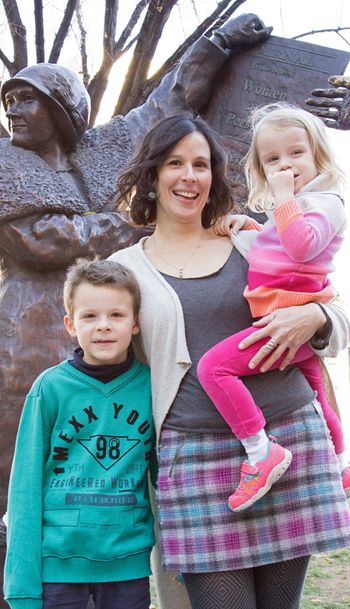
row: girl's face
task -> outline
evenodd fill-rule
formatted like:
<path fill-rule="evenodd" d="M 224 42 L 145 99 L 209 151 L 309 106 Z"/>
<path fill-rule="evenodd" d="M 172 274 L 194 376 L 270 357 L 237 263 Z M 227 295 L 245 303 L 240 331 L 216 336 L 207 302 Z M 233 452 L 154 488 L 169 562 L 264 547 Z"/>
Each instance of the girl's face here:
<path fill-rule="evenodd" d="M 211 155 L 208 142 L 200 132 L 193 132 L 182 138 L 171 151 L 158 170 L 157 191 L 157 224 L 164 219 L 172 219 L 178 222 L 201 222 L 202 211 L 208 199 L 212 182 Z"/>
<path fill-rule="evenodd" d="M 279 127 L 271 125 L 265 125 L 257 135 L 256 145 L 257 153 L 265 175 L 280 172 L 286 169 L 292 170 L 294 177 L 294 194 L 300 191 L 300 189 L 313 179 L 318 173 L 315 164 L 314 157 L 306 130 L 301 127 Z"/>

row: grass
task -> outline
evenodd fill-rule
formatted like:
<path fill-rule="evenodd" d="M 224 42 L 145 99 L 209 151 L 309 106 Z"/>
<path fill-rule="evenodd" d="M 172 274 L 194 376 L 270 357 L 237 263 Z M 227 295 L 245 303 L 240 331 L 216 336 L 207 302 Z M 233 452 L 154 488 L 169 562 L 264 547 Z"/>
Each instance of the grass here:
<path fill-rule="evenodd" d="M 350 549 L 343 549 L 326 554 L 316 555 L 312 557 L 306 581 L 303 600 L 301 609 L 350 609 Z"/>

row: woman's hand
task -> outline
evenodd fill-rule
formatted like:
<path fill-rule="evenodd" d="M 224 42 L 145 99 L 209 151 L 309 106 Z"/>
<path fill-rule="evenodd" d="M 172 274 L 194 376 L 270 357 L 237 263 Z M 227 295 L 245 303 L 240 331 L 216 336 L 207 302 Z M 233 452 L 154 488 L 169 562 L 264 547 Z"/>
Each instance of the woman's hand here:
<path fill-rule="evenodd" d="M 280 370 L 284 370 L 291 362 L 295 354 L 301 345 L 308 342 L 313 335 L 325 325 L 327 321 L 325 316 L 318 304 L 311 303 L 301 306 L 292 306 L 287 308 L 279 309 L 255 322 L 253 324 L 258 330 L 245 339 L 240 343 L 239 348 L 243 349 L 266 337 L 266 343 L 250 361 L 249 366 L 252 369 L 256 368 L 260 362 L 270 354 L 259 370 L 259 372 L 266 372 L 285 352 L 285 356 L 279 368 Z"/>

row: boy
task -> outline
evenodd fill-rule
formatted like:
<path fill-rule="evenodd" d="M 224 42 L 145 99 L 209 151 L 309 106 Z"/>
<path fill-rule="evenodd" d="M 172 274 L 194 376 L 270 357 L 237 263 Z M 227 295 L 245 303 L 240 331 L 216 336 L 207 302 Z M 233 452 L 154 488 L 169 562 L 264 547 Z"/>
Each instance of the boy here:
<path fill-rule="evenodd" d="M 8 548 L 5 570 L 5 598 L 12 609 L 86 608 L 90 593 L 94 598 L 96 609 L 148 609 L 150 602 L 149 586 L 150 554 L 154 541 L 153 522 L 148 493 L 148 474 L 154 434 L 151 412 L 149 368 L 135 359 L 129 347 L 133 336 L 139 332 L 137 317 L 140 304 L 140 293 L 134 274 L 113 261 L 80 259 L 68 271 L 64 288 L 65 326 L 69 334 L 79 343 L 72 360 L 67 360 L 43 372 L 35 381 L 26 400 L 18 433 L 9 489 L 9 511 Z"/>

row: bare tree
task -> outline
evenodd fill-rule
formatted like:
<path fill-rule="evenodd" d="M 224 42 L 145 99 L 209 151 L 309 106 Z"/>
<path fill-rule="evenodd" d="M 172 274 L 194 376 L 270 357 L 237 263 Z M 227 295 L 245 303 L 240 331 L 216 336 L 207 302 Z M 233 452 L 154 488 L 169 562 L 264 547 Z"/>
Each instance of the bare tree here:
<path fill-rule="evenodd" d="M 27 49 L 27 44 L 26 29 L 22 22 L 16 0 L 3 0 L 3 5 L 12 39 L 13 43 L 13 60 L 11 61 L 0 47 L 0 58 L 11 75 L 27 65 L 28 58 Z"/>
<path fill-rule="evenodd" d="M 10 60 L 4 49 L 0 47 L 0 58 L 11 76 L 28 65 L 27 34 L 26 28 L 22 21 L 17 2 L 17 0 L 2 0 L 7 21 L 13 44 L 13 60 Z M 54 41 L 51 52 L 49 56 L 49 61 L 53 62 L 57 62 L 64 42 L 71 24 L 77 2 L 77 0 L 67 0 L 67 4 L 63 13 L 63 17 Z M 33 0 L 33 6 L 35 22 L 35 40 L 36 56 L 37 62 L 41 62 L 45 61 L 45 44 L 44 21 L 43 5 L 42 0 Z"/>
<path fill-rule="evenodd" d="M 232 15 L 246 0 L 236 0 L 229 8 L 227 2 L 220 2 L 215 10 L 205 19 L 162 65 L 157 72 L 140 84 L 138 91 L 138 95 L 134 97 L 134 105 L 129 108 L 138 106 L 145 101 L 153 89 L 157 86 L 164 76 L 167 73 L 178 63 L 185 52 L 197 39 L 207 31 L 208 36 L 214 29 L 219 27 L 229 19 Z M 114 115 L 126 113 L 128 107 L 120 108 L 119 99 L 113 114 Z M 223 9 L 226 12 L 222 13 Z"/>
<path fill-rule="evenodd" d="M 120 35 L 116 38 L 119 4 L 119 0 L 105 0 L 103 30 L 100 43 L 103 50 L 101 63 L 94 75 L 90 79 L 86 46 L 86 30 L 84 26 L 84 10 L 82 0 L 66 0 L 60 23 L 49 53 L 45 53 L 45 8 L 42 0 L 33 0 L 35 48 L 37 62 L 47 61 L 55 63 L 59 61 L 61 51 L 68 38 L 68 34 L 74 23 L 78 26 L 80 41 L 80 61 L 84 82 L 90 94 L 92 107 L 90 125 L 94 124 L 101 102 L 106 90 L 111 69 L 118 60 L 134 45 L 134 51 L 127 77 L 116 105 L 116 112 L 123 114 L 143 101 L 159 81 L 161 77 L 177 63 L 189 46 L 220 17 L 223 23 L 245 0 L 221 0 L 210 16 L 198 27 L 166 62 L 159 72 L 157 78 L 146 80 L 151 61 L 166 24 L 174 7 L 179 4 L 179 0 L 138 0 L 131 9 L 126 25 Z M 2 0 L 8 28 L 12 38 L 13 60 L 0 44 L 0 58 L 11 77 L 28 64 L 28 51 L 27 30 L 22 20 L 17 0 Z M 195 0 L 192 2 L 195 11 Z"/>
<path fill-rule="evenodd" d="M 177 0 L 165 0 L 162 5 L 158 2 L 148 4 L 148 8 L 139 34 L 135 48 L 123 86 L 115 110 L 115 114 L 124 114 L 139 104 L 139 92 L 146 80 L 151 61 L 164 28 L 164 27 Z"/>
<path fill-rule="evenodd" d="M 62 17 L 51 45 L 51 49 L 47 51 L 48 27 L 46 15 L 46 3 L 41 0 L 32 0 L 34 19 L 34 42 L 37 62 L 48 61 L 54 63 L 59 62 L 63 47 L 72 41 L 69 34 L 74 30 L 79 41 L 78 56 L 84 83 L 90 94 L 92 107 L 90 125 L 94 124 L 107 87 L 111 69 L 126 52 L 133 48 L 133 53 L 125 80 L 115 106 L 113 114 L 125 114 L 132 108 L 144 102 L 166 73 L 170 71 L 179 61 L 188 48 L 204 33 L 210 34 L 212 30 L 223 24 L 247 0 L 218 0 L 215 8 L 165 61 L 155 74 L 148 78 L 148 73 L 151 62 L 165 26 L 173 10 L 177 6 L 181 10 L 181 0 L 135 0 L 132 4 L 125 26 L 117 38 L 117 28 L 120 4 L 119 0 L 103 0 L 104 11 L 103 28 L 97 42 L 102 50 L 102 59 L 94 74 L 89 74 L 89 59 L 87 51 L 87 29 L 84 24 L 85 18 L 83 0 L 62 0 Z M 2 0 L 8 30 L 12 39 L 12 54 L 0 44 L 0 58 L 11 77 L 28 64 L 28 50 L 27 29 L 22 19 L 17 0 Z M 332 30 L 317 30 L 323 32 L 332 31 L 343 37 L 341 32 L 350 28 L 339 27 Z M 192 0 L 194 13 L 201 0 Z M 30 4 L 30 0 L 26 0 L 26 8 Z M 297 38 L 314 32 L 298 35 Z"/>

